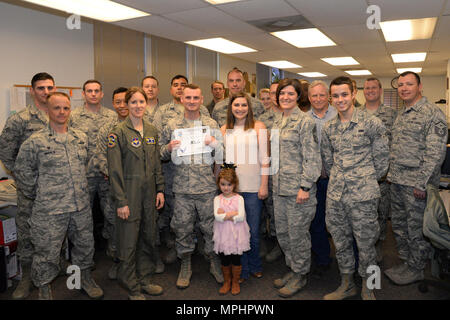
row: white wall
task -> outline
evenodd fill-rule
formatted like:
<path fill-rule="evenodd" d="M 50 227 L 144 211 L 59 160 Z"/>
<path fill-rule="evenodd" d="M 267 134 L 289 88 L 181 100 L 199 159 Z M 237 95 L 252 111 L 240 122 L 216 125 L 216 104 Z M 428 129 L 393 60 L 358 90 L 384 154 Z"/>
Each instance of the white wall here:
<path fill-rule="evenodd" d="M 85 80 L 93 78 L 94 72 L 93 25 L 82 21 L 80 30 L 68 30 L 66 26 L 66 19 L 61 17 L 5 3 L 0 3 L 0 41 L 1 45 L 0 56 L 0 130 L 2 130 L 10 111 L 9 104 L 9 90 L 15 84 L 24 84 L 29 85 L 33 75 L 39 72 L 49 72 L 55 79 L 56 85 L 65 86 L 82 86 Z M 0 177 L 5 175 L 2 166 L 0 166 Z"/>
<path fill-rule="evenodd" d="M 247 72 L 250 78 L 249 80 L 251 81 L 251 75 L 256 73 L 256 63 L 247 61 L 228 55 L 223 54 L 219 54 L 219 78 L 218 80 L 222 82 L 227 86 L 226 81 L 227 83 L 227 75 L 229 71 L 230 71 L 235 67 L 239 68 L 242 72 Z"/>

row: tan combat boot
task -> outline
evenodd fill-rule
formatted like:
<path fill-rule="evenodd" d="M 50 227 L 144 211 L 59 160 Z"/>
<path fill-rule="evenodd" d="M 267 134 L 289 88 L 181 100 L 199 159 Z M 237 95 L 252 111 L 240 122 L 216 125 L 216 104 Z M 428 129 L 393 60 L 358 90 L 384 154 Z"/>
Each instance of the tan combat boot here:
<path fill-rule="evenodd" d="M 293 271 L 293 274 L 288 281 L 285 286 L 284 286 L 280 289 L 278 291 L 279 296 L 286 298 L 292 297 L 294 295 L 298 292 L 305 286 L 307 282 L 307 277 L 299 273 L 294 273 Z"/>
<path fill-rule="evenodd" d="M 326 300 L 340 300 L 353 296 L 357 294 L 357 290 L 353 279 L 353 273 L 349 274 L 341 274 L 341 284 L 337 289 L 337 290 L 329 294 L 325 295 L 323 299 Z"/>
<path fill-rule="evenodd" d="M 41 286 L 43 287 L 39 287 L 39 292 L 38 299 L 41 300 L 53 300 L 52 292 L 50 284 L 45 285 Z"/>
<path fill-rule="evenodd" d="M 161 286 L 154 284 L 149 283 L 145 285 L 141 285 L 141 289 L 146 293 L 153 296 L 158 296 L 162 294 L 163 294 L 163 289 Z"/>
<path fill-rule="evenodd" d="M 294 272 L 290 271 L 289 272 L 285 274 L 282 278 L 276 279 L 274 280 L 273 284 L 275 288 L 279 289 L 285 286 L 290 279 L 294 274 Z"/>
<path fill-rule="evenodd" d="M 26 265 L 22 265 L 22 277 L 19 283 L 14 291 L 12 295 L 12 299 L 17 300 L 21 300 L 26 298 L 29 296 L 32 285 L 31 280 L 31 266 L 32 265 L 28 264 Z"/>
<path fill-rule="evenodd" d="M 374 294 L 373 289 L 369 289 L 367 286 L 367 278 L 362 278 L 362 285 L 361 296 L 362 300 L 376 300 L 376 298 Z"/>
<path fill-rule="evenodd" d="M 81 271 L 81 287 L 88 295 L 91 299 L 101 299 L 103 296 L 103 291 L 95 282 L 92 278 L 91 276 L 91 272 L 90 268 Z"/>
<path fill-rule="evenodd" d="M 142 301 L 146 300 L 146 299 L 145 295 L 138 291 L 134 291 L 129 293 L 128 298 L 130 300 L 137 300 Z"/>
<path fill-rule="evenodd" d="M 176 284 L 177 288 L 182 289 L 189 287 L 190 283 L 190 279 L 192 275 L 191 264 L 191 254 L 184 254 L 181 260 L 181 264 L 179 273 L 178 278 Z"/>

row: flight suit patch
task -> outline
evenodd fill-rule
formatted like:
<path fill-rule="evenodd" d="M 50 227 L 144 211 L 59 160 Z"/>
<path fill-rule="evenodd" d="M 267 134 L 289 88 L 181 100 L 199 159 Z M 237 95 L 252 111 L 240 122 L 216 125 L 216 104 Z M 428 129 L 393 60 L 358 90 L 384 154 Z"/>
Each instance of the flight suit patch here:
<path fill-rule="evenodd" d="M 110 134 L 108 137 L 108 147 L 112 148 L 113 147 L 116 145 L 117 137 L 115 134 Z"/>
<path fill-rule="evenodd" d="M 141 143 L 139 139 L 137 138 L 133 138 L 131 142 L 131 145 L 137 148 L 138 147 L 140 147 Z"/>

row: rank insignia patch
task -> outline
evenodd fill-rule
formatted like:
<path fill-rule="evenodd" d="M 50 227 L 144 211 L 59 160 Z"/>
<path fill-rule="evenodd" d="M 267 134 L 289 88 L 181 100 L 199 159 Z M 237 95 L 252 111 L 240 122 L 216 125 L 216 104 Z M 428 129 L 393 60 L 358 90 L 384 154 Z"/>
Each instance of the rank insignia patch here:
<path fill-rule="evenodd" d="M 156 143 L 154 138 L 152 137 L 146 137 L 145 140 L 146 144 L 154 144 Z"/>
<path fill-rule="evenodd" d="M 113 147 L 116 145 L 117 137 L 115 134 L 110 134 L 108 137 L 108 141 L 107 143 L 108 147 L 112 148 Z"/>
<path fill-rule="evenodd" d="M 141 143 L 139 139 L 137 138 L 133 138 L 131 143 L 132 145 L 132 146 L 136 147 L 140 147 Z"/>
<path fill-rule="evenodd" d="M 440 137 L 444 137 L 446 133 L 447 129 L 447 126 L 442 122 L 438 122 L 440 123 L 435 124 L 435 133 Z"/>

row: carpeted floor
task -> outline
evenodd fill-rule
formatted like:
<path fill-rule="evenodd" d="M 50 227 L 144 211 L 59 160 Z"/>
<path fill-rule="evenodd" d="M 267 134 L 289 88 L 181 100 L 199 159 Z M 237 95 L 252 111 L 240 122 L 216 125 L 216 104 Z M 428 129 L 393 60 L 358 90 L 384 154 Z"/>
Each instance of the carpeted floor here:
<path fill-rule="evenodd" d="M 201 254 L 197 253 L 193 256 L 192 263 L 193 273 L 190 287 L 183 290 L 177 289 L 175 285 L 179 269 L 179 262 L 166 266 L 165 273 L 154 275 L 154 283 L 161 285 L 164 289 L 163 295 L 156 297 L 146 297 L 153 300 L 285 300 L 277 295 L 277 290 L 272 287 L 273 280 L 283 275 L 287 270 L 283 258 L 273 263 L 268 263 L 263 260 L 263 278 L 257 279 L 252 277 L 241 285 L 241 294 L 234 296 L 230 294 L 223 296 L 218 295 L 219 286 L 209 272 L 209 264 Z M 450 298 L 449 292 L 438 288 L 430 287 L 427 293 L 421 293 L 418 289 L 418 283 L 405 286 L 395 286 L 382 274 L 381 283 L 381 289 L 376 291 L 376 297 L 380 300 L 444 300 Z M 331 267 L 321 279 L 310 278 L 305 288 L 287 300 L 320 300 L 326 294 L 335 290 L 339 285 L 339 274 L 336 260 L 334 259 Z M 110 258 L 105 255 L 103 248 L 97 248 L 95 256 L 96 269 L 92 272 L 94 278 L 104 291 L 104 300 L 127 300 L 127 292 L 115 282 L 108 279 L 107 274 L 112 262 Z M 66 276 L 57 278 L 52 284 L 54 298 L 62 300 L 85 300 L 90 298 L 79 290 L 69 290 L 66 285 Z M 387 239 L 383 245 L 384 259 L 381 265 L 381 271 L 398 263 L 397 253 L 390 225 Z M 14 281 L 12 286 L 6 292 L 0 293 L 0 300 L 9 300 L 18 281 Z M 38 290 L 34 288 L 28 299 L 34 301 L 38 296 Z M 426 278 L 431 277 L 429 265 L 426 270 Z M 273 244 L 266 239 L 265 241 L 269 249 Z M 165 255 L 165 247 L 161 248 L 161 253 Z M 353 300 L 361 300 L 358 294 Z M 334 258 L 334 248 L 331 253 Z M 97 247 L 103 247 L 102 243 Z"/>

